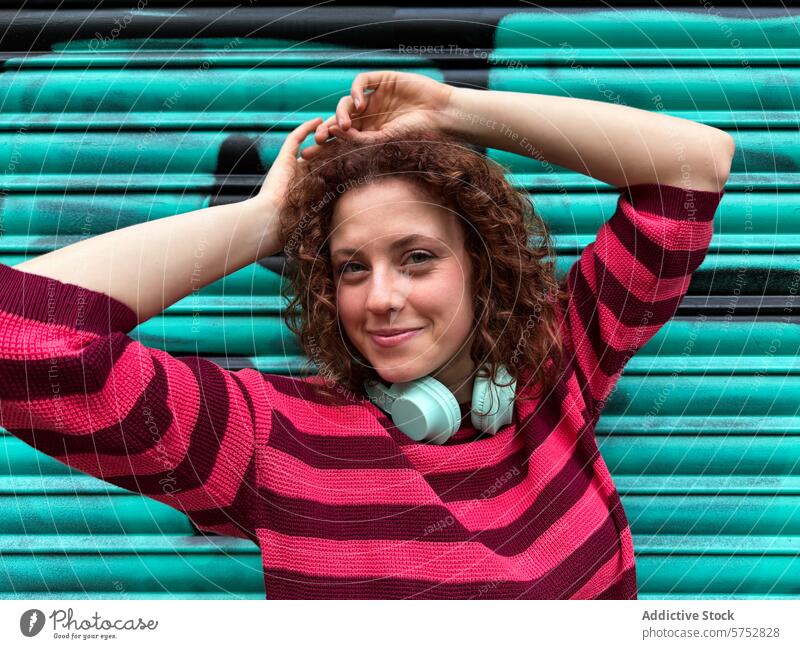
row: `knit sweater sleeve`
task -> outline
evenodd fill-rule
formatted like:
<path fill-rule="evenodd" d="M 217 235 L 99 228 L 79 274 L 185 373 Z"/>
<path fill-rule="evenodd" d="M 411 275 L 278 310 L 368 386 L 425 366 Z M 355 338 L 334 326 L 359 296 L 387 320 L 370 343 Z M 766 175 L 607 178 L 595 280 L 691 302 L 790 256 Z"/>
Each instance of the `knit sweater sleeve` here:
<path fill-rule="evenodd" d="M 136 315 L 127 305 L 105 294 L 0 264 L 0 425 L 27 444 L 72 467 L 120 487 L 146 495 L 187 514 L 201 530 L 255 540 L 247 499 L 255 486 L 254 419 L 249 394 L 238 372 L 231 372 L 199 357 L 176 358 L 165 352 L 142 345 L 127 334 L 138 325 Z"/>
<path fill-rule="evenodd" d="M 637 184 L 622 189 L 613 216 L 600 227 L 595 241 L 586 247 L 565 278 L 566 304 L 562 304 L 562 331 L 593 415 L 598 416 L 627 362 L 675 313 L 689 286 L 691 275 L 705 258 L 713 234 L 713 218 L 724 192 L 688 190 L 675 186 L 659 184 Z"/>

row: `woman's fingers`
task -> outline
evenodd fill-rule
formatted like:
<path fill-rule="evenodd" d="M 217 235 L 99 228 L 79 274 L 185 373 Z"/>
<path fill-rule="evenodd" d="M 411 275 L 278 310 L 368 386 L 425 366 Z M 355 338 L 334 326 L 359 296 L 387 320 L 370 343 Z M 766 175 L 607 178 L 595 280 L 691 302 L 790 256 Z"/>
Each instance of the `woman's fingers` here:
<path fill-rule="evenodd" d="M 322 145 L 316 145 L 316 144 L 305 148 L 300 152 L 300 156 L 305 160 L 309 160 L 321 150 Z"/>
<path fill-rule="evenodd" d="M 322 118 L 316 117 L 301 124 L 291 132 L 282 145 L 279 155 L 286 154 L 291 156 L 297 158 L 300 146 L 309 134 L 317 128 Z"/>
<path fill-rule="evenodd" d="M 323 144 L 330 136 L 330 127 L 336 123 L 337 115 L 334 115 L 321 123 L 317 126 L 314 139 L 317 144 Z"/>
<path fill-rule="evenodd" d="M 337 123 L 341 128 L 343 130 L 348 130 L 352 124 L 351 117 L 350 118 L 351 113 L 355 112 L 354 101 L 352 96 L 344 96 L 339 100 L 336 111 Z"/>
<path fill-rule="evenodd" d="M 367 105 L 369 100 L 368 96 L 363 92 L 368 89 L 374 90 L 380 85 L 384 71 L 370 71 L 372 72 L 359 73 L 355 78 L 351 87 L 351 97 L 353 98 L 354 106 L 358 112 L 363 112 Z"/>
<path fill-rule="evenodd" d="M 347 129 L 341 128 L 341 112 L 337 107 L 337 113 L 320 124 L 316 128 L 315 136 L 314 137 L 316 144 L 323 144 L 331 137 L 339 136 L 343 131 L 348 130 L 353 126 L 351 121 Z"/>

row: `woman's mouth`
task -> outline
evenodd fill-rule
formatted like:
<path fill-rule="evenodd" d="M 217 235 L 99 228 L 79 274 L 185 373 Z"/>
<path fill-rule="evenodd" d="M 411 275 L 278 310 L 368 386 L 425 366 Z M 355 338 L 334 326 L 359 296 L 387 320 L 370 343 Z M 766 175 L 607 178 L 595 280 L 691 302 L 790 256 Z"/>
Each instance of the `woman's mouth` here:
<path fill-rule="evenodd" d="M 375 344 L 385 348 L 394 347 L 404 343 L 418 334 L 423 329 L 416 329 L 389 336 L 374 334 L 370 333 L 369 335 Z"/>

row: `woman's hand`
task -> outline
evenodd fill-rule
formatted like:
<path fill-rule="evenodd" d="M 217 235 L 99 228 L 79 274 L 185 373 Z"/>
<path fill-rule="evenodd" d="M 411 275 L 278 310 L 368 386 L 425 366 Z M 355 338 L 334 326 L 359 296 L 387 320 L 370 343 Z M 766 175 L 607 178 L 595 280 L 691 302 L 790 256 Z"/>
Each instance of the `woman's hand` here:
<path fill-rule="evenodd" d="M 336 114 L 317 127 L 315 135 L 315 144 L 303 150 L 300 155 L 307 160 L 319 152 L 330 136 L 353 140 L 358 143 L 367 143 L 399 138 L 406 130 L 419 129 L 444 130 L 447 120 L 446 111 L 450 106 L 454 88 L 419 74 L 389 71 L 376 71 L 358 74 L 354 79 L 349 96 L 342 97 L 337 105 Z M 369 95 L 365 90 L 373 90 Z"/>
<path fill-rule="evenodd" d="M 276 158 L 272 164 L 255 199 L 257 203 L 265 202 L 267 209 L 275 209 L 280 213 L 285 209 L 287 192 L 302 176 L 307 170 L 307 162 L 299 157 L 298 153 L 302 142 L 322 123 L 322 118 L 318 117 L 305 122 L 293 130 L 286 138 Z"/>

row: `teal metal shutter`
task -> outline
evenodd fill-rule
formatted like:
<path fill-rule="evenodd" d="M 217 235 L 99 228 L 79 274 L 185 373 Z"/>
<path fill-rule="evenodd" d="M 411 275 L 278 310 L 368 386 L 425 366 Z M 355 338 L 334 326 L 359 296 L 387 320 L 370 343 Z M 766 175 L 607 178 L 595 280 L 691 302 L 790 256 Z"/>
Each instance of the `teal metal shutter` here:
<path fill-rule="evenodd" d="M 633 530 L 640 598 L 792 598 L 800 595 L 800 424 L 797 374 L 800 199 L 794 175 L 798 166 L 798 10 L 781 8 L 639 8 L 567 7 L 555 2 L 548 8 L 324 6 L 302 10 L 245 4 L 239 8 L 154 2 L 97 9 L 77 2 L 55 12 L 56 2 L 38 2 L 29 9 L 1 11 L 3 68 L 0 78 L 3 184 L 0 201 L 2 263 L 11 264 L 112 229 L 247 197 L 255 191 L 289 129 L 314 116 L 328 117 L 358 71 L 401 68 L 470 87 L 572 96 L 666 112 L 727 130 L 738 142 L 734 168 L 715 221 L 715 239 L 677 315 L 631 360 L 599 422 L 598 438 Z M 0 598 L 264 598 L 258 547 L 240 539 L 199 535 L 184 516 L 168 507 L 71 470 L 0 431 Z M 305 359 L 282 320 L 281 255 L 249 266 L 177 303 L 133 332 L 143 343 L 177 354 L 201 354 L 229 368 L 253 367 L 272 373 L 299 373 Z M 616 206 L 617 192 L 582 175 L 492 149 L 486 154 L 506 164 L 556 234 L 559 272 L 565 272 Z"/>

